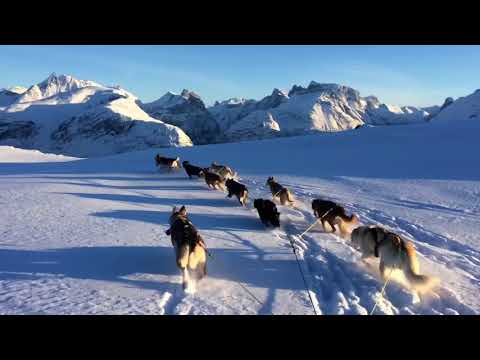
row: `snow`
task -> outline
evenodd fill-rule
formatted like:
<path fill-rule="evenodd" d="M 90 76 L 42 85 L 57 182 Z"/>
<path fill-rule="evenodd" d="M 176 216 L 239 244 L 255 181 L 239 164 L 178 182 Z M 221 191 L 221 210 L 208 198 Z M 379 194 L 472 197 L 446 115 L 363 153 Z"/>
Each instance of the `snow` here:
<path fill-rule="evenodd" d="M 196 144 L 205 144 L 214 142 L 218 136 L 219 129 L 216 121 L 208 111 L 200 97 L 194 92 L 184 89 L 180 96 L 169 91 L 159 99 L 153 102 L 145 104 L 140 104 L 143 110 L 151 116 L 164 122 L 181 128 L 191 139 Z"/>
<path fill-rule="evenodd" d="M 139 107 L 137 98 L 122 88 L 109 88 L 89 80 L 79 80 L 67 75 L 51 75 L 45 81 L 33 86 L 26 92 L 0 111 L 0 130 L 6 129 L 0 135 L 1 144 L 84 157 L 89 156 L 98 156 L 153 147 L 192 146 L 191 140 L 181 129 L 151 117 Z"/>
<path fill-rule="evenodd" d="M 46 154 L 41 152 L 37 150 L 28 150 L 20 149 L 10 146 L 0 146 L 0 163 L 26 163 L 49 162 L 57 162 L 66 161 L 77 160 L 77 158 L 69 157 L 61 155 L 51 154 Z"/>
<path fill-rule="evenodd" d="M 49 77 L 42 82 L 31 87 L 27 91 L 23 92 L 18 101 L 19 103 L 36 101 L 56 95 L 60 93 L 68 92 L 85 87 L 100 87 L 102 86 L 90 80 L 79 80 L 69 75 L 61 75 L 57 76 L 54 72 Z"/>
<path fill-rule="evenodd" d="M 196 165 L 206 166 L 213 161 L 227 164 L 236 170 L 249 189 L 251 199 L 270 196 L 264 182 L 270 175 L 292 190 L 298 203 L 296 209 L 278 205 L 282 227 L 274 230 L 264 228 L 251 204 L 245 209 L 219 191 L 209 190 L 201 180 L 189 180 L 183 172 L 168 174 L 155 171 L 153 164 L 154 149 L 88 159 L 71 159 L 8 147 L 0 147 L 0 230 L 0 314 L 314 314 L 308 291 L 318 314 L 368 314 L 378 298 L 377 314 L 478 314 L 480 310 L 478 295 L 480 284 L 480 170 L 476 165 L 479 122 L 458 120 L 454 122 L 435 122 L 389 127 L 366 127 L 352 131 L 227 144 L 161 149 L 164 156 L 178 156 Z M 317 226 L 301 239 L 297 236 L 314 221 L 310 201 L 318 197 L 338 201 L 359 215 L 362 224 L 381 224 L 413 241 L 419 254 L 421 273 L 441 278 L 441 286 L 428 296 L 421 298 L 403 286 L 401 277 L 396 275 L 381 298 L 382 282 L 379 278 L 377 258 L 362 264 L 359 253 L 349 245 L 349 241 L 324 232 Z M 214 258 L 208 261 L 208 276 L 193 295 L 184 294 L 180 285 L 180 274 L 175 265 L 170 239 L 164 235 L 172 205 L 186 205 L 190 218 L 202 234 Z M 291 243 L 297 248 L 299 263 L 293 255 Z M 305 273 L 306 287 L 299 269 Z"/>
<path fill-rule="evenodd" d="M 279 125 L 268 112 L 259 110 L 251 113 L 237 122 L 232 126 L 228 130 L 224 135 L 228 139 L 237 139 L 237 141 L 249 139 L 257 139 L 273 137 L 280 129 Z"/>
<path fill-rule="evenodd" d="M 289 92 L 274 89 L 271 95 L 265 97 L 259 101 L 239 99 L 232 99 L 217 103 L 208 109 L 218 122 L 225 141 L 238 141 L 237 129 L 241 128 L 248 136 L 241 136 L 240 139 L 264 138 L 263 130 L 251 119 L 243 121 L 253 113 L 260 110 L 270 113 L 273 119 L 279 126 L 280 130 L 275 135 L 280 136 L 288 136 L 306 134 L 313 132 L 333 132 L 353 129 L 365 124 L 372 125 L 399 125 L 424 122 L 429 114 L 426 110 L 413 107 L 401 107 L 382 103 L 374 96 L 361 97 L 358 91 L 347 86 L 336 84 L 326 84 L 313 81 L 306 87 L 294 85 Z"/>
<path fill-rule="evenodd" d="M 311 81 L 307 87 L 295 85 L 288 92 L 274 87 L 271 94 L 258 101 L 244 98 L 233 98 L 223 101 L 217 101 L 214 106 L 207 108 L 199 95 L 186 89 L 179 94 L 168 92 L 157 100 L 150 103 L 143 103 L 134 95 L 119 86 L 105 86 L 89 80 L 80 80 L 68 75 L 51 74 L 47 79 L 26 89 L 19 89 L 15 92 L 5 90 L 0 92 L 0 144 L 84 157 L 97 156 L 152 147 L 202 145 L 207 144 L 310 134 L 316 132 L 333 132 L 349 130 L 364 125 L 402 125 L 427 121 L 436 115 L 426 110 L 439 111 L 434 107 L 423 109 L 410 106 L 404 107 L 381 103 L 375 96 L 361 97 L 357 90 L 344 85 Z M 137 137 L 130 133 L 130 125 L 125 123 L 126 119 L 139 128 L 152 127 Z M 75 129 L 75 135 L 64 135 L 60 140 L 56 134 L 63 133 L 71 123 Z M 102 127 L 102 134 L 93 140 L 90 128 Z M 159 138 L 147 135 L 155 132 Z M 120 137 L 116 129 L 123 129 Z M 81 127 L 77 118 L 82 118 Z"/>
<path fill-rule="evenodd" d="M 450 98 L 447 99 L 441 109 L 432 119 L 432 121 L 439 122 L 456 122 L 462 120 L 479 122 L 478 121 L 480 118 L 480 89 L 467 96 L 458 99 L 454 101 Z"/>

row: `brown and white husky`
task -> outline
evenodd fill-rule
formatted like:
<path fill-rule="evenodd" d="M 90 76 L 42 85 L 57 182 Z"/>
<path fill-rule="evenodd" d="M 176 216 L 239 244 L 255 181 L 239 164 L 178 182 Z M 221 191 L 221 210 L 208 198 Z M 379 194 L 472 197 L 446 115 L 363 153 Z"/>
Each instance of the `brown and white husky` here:
<path fill-rule="evenodd" d="M 348 216 L 344 207 L 334 202 L 326 200 L 318 199 L 314 199 L 312 202 L 312 207 L 314 214 L 321 222 L 323 229 L 327 232 L 329 227 L 331 230 L 331 232 L 336 232 L 335 225 L 339 225 L 341 236 L 345 237 L 350 234 L 350 228 L 355 225 L 357 225 L 359 221 L 358 217 L 354 213 Z M 329 225 L 327 228 L 327 224 Z"/>
<path fill-rule="evenodd" d="M 377 256 L 380 260 L 379 270 L 381 275 L 384 280 L 386 279 L 386 269 L 400 269 L 403 273 L 413 289 L 420 292 L 428 291 L 440 281 L 436 278 L 419 274 L 419 264 L 414 245 L 410 242 L 405 240 L 398 235 L 378 226 L 360 226 L 352 231 L 351 238 L 353 246 L 358 248 L 362 254 L 362 259 Z"/>
<path fill-rule="evenodd" d="M 282 205 L 294 205 L 294 201 L 295 201 L 292 194 L 291 194 L 290 190 L 284 187 L 277 182 L 275 180 L 273 177 L 268 177 L 266 185 L 268 185 L 269 186 L 272 194 L 272 199 L 274 200 L 278 197 Z"/>
<path fill-rule="evenodd" d="M 162 167 L 166 168 L 170 171 L 172 170 L 176 170 L 180 169 L 180 159 L 179 157 L 175 158 L 171 158 L 163 157 L 158 154 L 155 157 L 155 162 L 157 167 Z"/>
<path fill-rule="evenodd" d="M 215 189 L 219 189 L 223 191 L 225 191 L 225 178 L 224 178 L 217 174 L 209 171 L 205 171 L 204 174 L 204 179 L 207 185 L 211 188 Z"/>
<path fill-rule="evenodd" d="M 229 179 L 235 179 L 237 176 L 236 172 L 235 172 L 229 167 L 225 165 L 221 165 L 215 162 L 213 162 L 210 167 L 209 170 L 212 172 L 216 173 L 222 177 L 222 178 Z"/>
<path fill-rule="evenodd" d="M 205 243 L 195 227 L 190 221 L 187 216 L 187 212 L 184 205 L 178 211 L 176 207 L 173 207 L 171 215 L 169 219 L 170 228 L 165 233 L 171 236 L 171 240 L 175 251 L 176 261 L 177 267 L 181 270 L 183 278 L 182 279 L 183 289 L 188 293 L 194 293 L 196 289 L 196 282 L 206 276 L 206 248 Z"/>

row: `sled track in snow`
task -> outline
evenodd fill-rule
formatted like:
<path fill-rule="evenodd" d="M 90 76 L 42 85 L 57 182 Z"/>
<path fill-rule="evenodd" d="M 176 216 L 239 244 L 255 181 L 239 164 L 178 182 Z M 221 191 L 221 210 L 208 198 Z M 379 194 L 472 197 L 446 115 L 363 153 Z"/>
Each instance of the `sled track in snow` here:
<path fill-rule="evenodd" d="M 292 241 L 301 257 L 302 267 L 305 271 L 309 290 L 311 289 L 318 314 L 360 314 L 367 315 L 373 307 L 377 299 L 379 303 L 376 314 L 477 314 L 471 308 L 461 303 L 452 291 L 441 286 L 427 296 L 422 298 L 397 283 L 391 282 L 387 288 L 385 296 L 379 299 L 381 288 L 383 283 L 378 274 L 378 265 L 366 264 L 360 259 L 360 254 L 343 239 L 335 235 L 317 231 L 320 224 L 300 239 L 298 235 L 317 219 L 311 214 L 310 205 L 313 196 L 311 192 L 299 191 L 293 186 L 285 183 L 292 191 L 296 200 L 296 208 L 280 207 L 282 231 L 278 231 L 277 237 L 284 241 Z M 420 247 L 419 255 L 444 264 L 452 259 L 443 259 L 441 255 L 434 252 L 436 245 L 447 243 L 448 239 L 404 221 L 390 217 L 380 212 L 346 204 L 347 209 L 358 214 L 370 223 L 377 224 L 392 228 L 398 233 L 410 239 L 422 239 L 414 242 Z M 460 259 L 456 265 L 471 273 L 480 258 L 474 250 L 467 249 L 470 254 L 466 257 L 456 252 L 464 249 L 462 244 L 452 244 L 448 242 L 450 251 Z M 244 179 L 242 182 L 246 184 L 251 194 L 260 197 L 271 198 L 270 191 L 259 188 L 257 182 Z M 340 252 L 341 256 L 335 254 Z"/>

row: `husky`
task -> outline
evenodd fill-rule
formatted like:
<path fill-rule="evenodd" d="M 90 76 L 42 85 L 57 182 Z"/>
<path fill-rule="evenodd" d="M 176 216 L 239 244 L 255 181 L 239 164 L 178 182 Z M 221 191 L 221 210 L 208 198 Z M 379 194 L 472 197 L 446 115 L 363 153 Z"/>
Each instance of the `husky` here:
<path fill-rule="evenodd" d="M 346 216 L 346 210 L 341 206 L 336 203 L 331 201 L 318 199 L 314 199 L 312 202 L 312 207 L 314 214 L 316 218 L 320 219 L 322 226 L 325 232 L 329 232 L 326 226 L 328 224 L 331 229 L 330 232 L 335 233 L 336 230 L 335 225 L 338 224 L 342 236 L 347 236 L 350 232 L 349 230 L 351 226 L 356 225 L 360 222 L 358 218 L 354 213 L 350 216 Z"/>
<path fill-rule="evenodd" d="M 219 188 L 224 191 L 225 191 L 225 179 L 219 175 L 215 173 L 209 171 L 205 171 L 204 174 L 205 181 L 208 186 L 214 189 L 219 189 Z"/>
<path fill-rule="evenodd" d="M 267 180 L 266 185 L 269 186 L 272 194 L 272 198 L 274 201 L 277 196 L 280 200 L 280 203 L 283 205 L 287 204 L 292 205 L 294 204 L 294 200 L 293 196 L 289 190 L 278 183 L 277 183 L 273 177 L 269 177 Z"/>
<path fill-rule="evenodd" d="M 179 157 L 175 158 L 171 158 L 163 157 L 158 154 L 155 157 L 155 162 L 157 167 L 164 167 L 168 169 L 169 171 L 174 170 L 178 170 L 180 167 L 180 159 Z"/>
<path fill-rule="evenodd" d="M 195 283 L 205 277 L 207 273 L 206 266 L 206 246 L 204 241 L 193 224 L 190 221 L 187 216 L 187 212 L 184 205 L 178 211 L 176 207 L 173 207 L 171 215 L 169 219 L 170 228 L 165 233 L 171 236 L 171 241 L 175 251 L 176 261 L 177 267 L 182 271 L 182 285 L 185 292 L 190 293 L 195 292 Z"/>
<path fill-rule="evenodd" d="M 199 178 L 205 177 L 204 176 L 204 169 L 200 167 L 195 166 L 190 164 L 189 161 L 183 161 L 182 165 L 190 179 L 192 179 L 192 176 L 196 176 Z"/>
<path fill-rule="evenodd" d="M 223 165 L 219 165 L 218 163 L 214 162 L 213 162 L 210 167 L 210 171 L 216 173 L 222 177 L 226 179 L 233 179 L 235 178 L 237 174 L 230 167 Z"/>
<path fill-rule="evenodd" d="M 386 268 L 392 269 L 396 268 L 402 271 L 414 290 L 422 292 L 430 289 L 438 283 L 438 279 L 424 275 L 419 275 L 419 264 L 414 245 L 410 242 L 405 240 L 398 235 L 378 226 L 360 226 L 352 231 L 351 238 L 352 245 L 360 250 L 363 259 L 369 258 L 374 256 L 380 258 L 379 270 L 383 280 L 386 280 Z"/>
<path fill-rule="evenodd" d="M 257 210 L 261 221 L 264 225 L 268 227 L 270 223 L 274 227 L 280 227 L 280 222 L 279 218 L 280 214 L 277 210 L 275 203 L 269 200 L 263 199 L 254 199 L 254 206 Z"/>
<path fill-rule="evenodd" d="M 228 193 L 227 197 L 231 198 L 234 194 L 236 196 L 240 203 L 241 204 L 245 207 L 248 197 L 248 190 L 246 186 L 240 183 L 239 183 L 232 179 L 227 179 L 225 183 L 228 191 Z"/>

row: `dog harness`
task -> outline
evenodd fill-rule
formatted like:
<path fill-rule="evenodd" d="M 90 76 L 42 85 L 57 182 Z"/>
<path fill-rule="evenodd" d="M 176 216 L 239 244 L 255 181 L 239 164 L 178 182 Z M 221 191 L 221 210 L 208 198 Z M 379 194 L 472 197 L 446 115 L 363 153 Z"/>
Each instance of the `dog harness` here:
<path fill-rule="evenodd" d="M 378 250 L 379 246 L 382 242 L 383 241 L 379 241 L 378 236 L 378 228 L 375 228 L 375 242 L 374 253 L 375 257 L 379 258 L 379 254 Z M 394 235 L 392 236 L 398 237 L 398 235 L 389 231 L 385 231 L 385 235 Z M 400 246 L 399 250 L 400 252 L 400 255 L 402 250 Z"/>
<path fill-rule="evenodd" d="M 184 230 L 184 231 L 189 232 L 189 235 L 187 239 L 191 248 L 191 251 L 193 251 L 193 247 L 198 244 L 205 248 L 204 244 L 202 244 L 203 240 L 193 224 L 190 220 L 186 219 L 177 219 L 176 222 L 179 221 L 183 224 Z M 171 227 L 165 231 L 166 236 L 167 235 L 171 235 L 171 231 Z M 193 237 L 193 242 L 192 240 Z"/>
<path fill-rule="evenodd" d="M 381 242 L 380 240 L 379 242 L 378 230 L 379 229 L 375 228 L 375 235 L 374 239 L 375 243 L 374 252 L 375 257 L 379 258 L 379 254 L 378 249 Z"/>
<path fill-rule="evenodd" d="M 320 215 L 319 219 L 323 219 L 327 215 L 334 209 L 338 207 L 336 205 L 332 207 L 321 216 Z"/>

